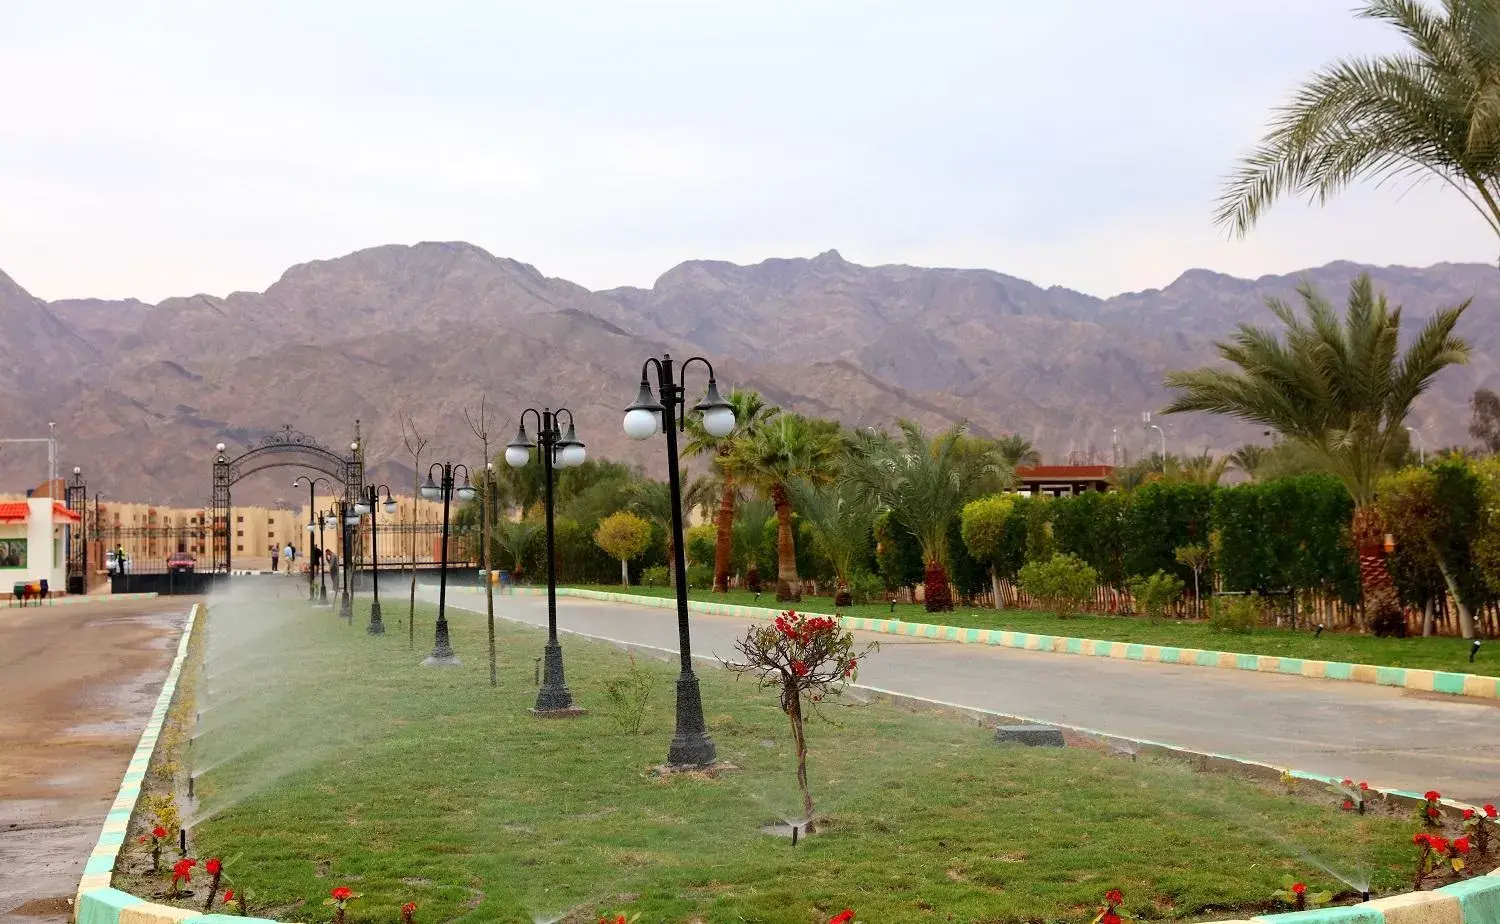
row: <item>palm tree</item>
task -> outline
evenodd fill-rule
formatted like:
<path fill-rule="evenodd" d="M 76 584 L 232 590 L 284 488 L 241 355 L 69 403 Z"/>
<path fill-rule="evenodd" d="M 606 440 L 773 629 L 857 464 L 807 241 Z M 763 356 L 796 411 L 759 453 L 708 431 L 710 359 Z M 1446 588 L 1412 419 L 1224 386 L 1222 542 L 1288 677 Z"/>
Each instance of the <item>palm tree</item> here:
<path fill-rule="evenodd" d="M 869 554 L 873 541 L 873 528 L 877 507 L 870 493 L 852 481 L 844 480 L 824 488 L 814 488 L 799 479 L 789 486 L 797 510 L 805 518 L 834 569 L 836 581 L 835 605 L 845 606 L 850 604 L 849 580 L 859 563 Z"/>
<path fill-rule="evenodd" d="M 1500 3 L 1495 0 L 1443 0 L 1441 12 L 1418 0 L 1368 0 L 1357 15 L 1384 22 L 1401 33 L 1409 47 L 1401 53 L 1340 60 L 1314 74 L 1277 113 L 1265 138 L 1240 164 L 1219 200 L 1215 221 L 1243 236 L 1279 196 L 1301 192 L 1321 204 L 1357 178 L 1389 179 L 1435 175 L 1465 197 L 1496 234 L 1500 236 Z"/>
<path fill-rule="evenodd" d="M 1257 480 L 1257 474 L 1266 464 L 1271 454 L 1271 450 L 1260 444 L 1244 444 L 1229 454 L 1228 459 L 1232 466 L 1245 474 L 1253 481 Z"/>
<path fill-rule="evenodd" d="M 1165 460 L 1164 469 L 1160 476 L 1160 480 L 1208 486 L 1217 485 L 1227 470 L 1231 459 L 1226 456 L 1216 458 L 1206 451 L 1200 455 L 1181 459 L 1169 457 Z"/>
<path fill-rule="evenodd" d="M 510 558 L 512 563 L 512 572 L 518 578 L 524 574 L 525 561 L 533 546 L 543 535 L 543 524 L 532 520 L 512 520 L 502 517 L 493 525 L 492 540 L 497 547 L 497 552 L 502 553 Z M 495 558 L 501 561 L 501 554 L 496 554 Z"/>
<path fill-rule="evenodd" d="M 736 429 L 724 438 L 714 437 L 705 430 L 698 415 L 690 415 L 687 421 L 689 439 L 683 452 L 690 457 L 712 453 L 714 466 L 719 478 L 719 508 L 715 516 L 716 536 L 713 590 L 717 592 L 727 592 L 733 553 L 732 531 L 735 519 L 735 505 L 741 498 L 736 482 L 736 474 L 731 463 L 735 448 L 753 440 L 761 427 L 781 413 L 779 408 L 766 403 L 757 391 L 733 389 L 726 398 L 734 409 Z"/>
<path fill-rule="evenodd" d="M 778 520 L 777 561 L 777 601 L 800 601 L 800 581 L 797 571 L 789 484 L 798 478 L 815 487 L 832 483 L 840 461 L 839 426 L 836 422 L 783 413 L 764 424 L 752 439 L 734 447 L 728 461 L 737 478 L 773 502 Z"/>
<path fill-rule="evenodd" d="M 994 450 L 999 459 L 1011 469 L 1021 466 L 1038 465 L 1041 461 L 1041 456 L 1030 440 L 1018 434 L 1007 434 L 994 441 Z"/>
<path fill-rule="evenodd" d="M 1401 309 L 1389 307 L 1383 295 L 1376 295 L 1368 275 L 1353 281 L 1342 320 L 1331 305 L 1309 286 L 1299 288 L 1305 318 L 1276 298 L 1267 303 L 1285 327 L 1284 335 L 1242 324 L 1229 342 L 1215 344 L 1220 356 L 1239 369 L 1208 368 L 1167 374 L 1165 384 L 1179 393 L 1166 412 L 1201 411 L 1231 416 L 1268 427 L 1304 450 L 1343 482 L 1355 502 L 1354 530 L 1366 600 L 1379 611 L 1395 603 L 1382 548 L 1383 525 L 1373 504 L 1377 479 L 1389 465 L 1391 447 L 1407 436 L 1402 426 L 1412 404 L 1444 366 L 1467 362 L 1468 345 L 1451 332 L 1469 303 L 1436 312 L 1402 354 L 1399 343 Z"/>
<path fill-rule="evenodd" d="M 851 447 L 856 461 L 847 476 L 870 495 L 917 538 L 926 562 L 925 600 L 928 611 L 952 610 L 952 599 L 945 565 L 952 524 L 971 494 L 973 486 L 1000 466 L 993 457 L 964 451 L 965 424 L 959 424 L 930 439 L 916 423 L 900 421 L 900 436 L 860 433 Z"/>
<path fill-rule="evenodd" d="M 736 506 L 732 537 L 735 556 L 743 559 L 745 566 L 745 582 L 747 589 L 758 593 L 761 589 L 758 566 L 767 522 L 775 515 L 774 506 L 768 501 L 751 496 Z"/>

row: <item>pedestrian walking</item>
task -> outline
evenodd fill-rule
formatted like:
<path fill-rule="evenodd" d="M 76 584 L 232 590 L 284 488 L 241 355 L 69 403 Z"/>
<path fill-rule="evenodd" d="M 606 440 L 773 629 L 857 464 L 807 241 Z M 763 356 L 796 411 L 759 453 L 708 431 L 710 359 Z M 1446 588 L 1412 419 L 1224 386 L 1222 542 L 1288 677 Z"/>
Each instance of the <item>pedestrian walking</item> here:
<path fill-rule="evenodd" d="M 289 575 L 294 571 L 295 553 L 295 549 L 289 541 L 283 549 L 283 559 L 287 562 Z"/>
<path fill-rule="evenodd" d="M 280 551 L 278 547 L 274 543 L 270 546 L 271 568 L 272 572 L 276 573 L 278 570 L 279 555 Z"/>

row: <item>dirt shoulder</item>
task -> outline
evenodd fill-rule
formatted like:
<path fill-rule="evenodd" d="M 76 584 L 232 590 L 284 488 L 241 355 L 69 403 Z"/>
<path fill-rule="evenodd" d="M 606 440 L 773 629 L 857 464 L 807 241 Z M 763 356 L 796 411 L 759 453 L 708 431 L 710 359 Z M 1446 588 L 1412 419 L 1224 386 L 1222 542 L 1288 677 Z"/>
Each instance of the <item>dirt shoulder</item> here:
<path fill-rule="evenodd" d="M 75 887 L 173 658 L 182 627 L 193 601 L 185 597 L 46 607 L 0 607 L 0 870 L 0 921 L 66 921 Z"/>

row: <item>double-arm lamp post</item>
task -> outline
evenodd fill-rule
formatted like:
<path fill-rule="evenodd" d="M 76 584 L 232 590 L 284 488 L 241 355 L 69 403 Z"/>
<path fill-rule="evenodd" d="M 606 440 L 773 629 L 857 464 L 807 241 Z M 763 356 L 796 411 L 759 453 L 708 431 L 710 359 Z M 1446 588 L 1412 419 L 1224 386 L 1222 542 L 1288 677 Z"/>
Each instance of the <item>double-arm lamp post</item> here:
<path fill-rule="evenodd" d="M 555 411 L 530 408 L 522 412 L 517 435 L 506 447 L 505 460 L 513 468 L 523 468 L 529 463 L 532 449 L 537 449 L 543 468 L 546 541 L 546 559 L 548 615 L 548 638 L 544 650 L 544 672 L 533 713 L 540 715 L 578 714 L 565 682 L 563 659 L 557 633 L 555 537 L 554 528 L 554 469 L 580 466 L 586 459 L 585 445 L 577 439 L 572 412 L 564 407 Z M 534 444 L 527 435 L 525 423 L 528 413 L 536 418 L 537 440 Z M 560 428 L 560 416 L 567 414 L 568 430 L 564 435 Z"/>
<path fill-rule="evenodd" d="M 305 481 L 309 492 L 309 500 L 308 509 L 309 521 L 307 527 L 310 543 L 314 532 L 318 533 L 319 546 L 321 549 L 321 533 L 314 525 L 322 519 L 314 511 L 316 486 L 318 482 L 324 482 L 332 488 L 331 480 L 322 476 L 318 476 L 310 479 L 303 477 L 295 479 L 292 486 L 299 489 Z M 314 587 L 314 560 L 310 554 L 308 560 L 309 601 L 319 599 Z M 321 575 L 321 551 L 317 561 L 317 570 Z M 321 599 L 326 602 L 326 585 Z"/>
<path fill-rule="evenodd" d="M 707 732 L 698 680 L 693 670 L 690 637 L 678 443 L 678 434 L 685 426 L 685 388 L 673 375 L 673 361 L 668 353 L 658 359 L 654 357 L 643 363 L 639 394 L 626 411 L 623 423 L 626 434 L 634 440 L 645 440 L 660 432 L 665 433 L 672 518 L 673 552 L 681 669 L 676 690 L 676 730 L 669 749 L 669 765 L 706 766 L 715 763 L 716 747 Z M 693 409 L 701 414 L 705 431 L 716 438 L 730 435 L 736 424 L 732 405 L 719 395 L 712 365 L 700 356 L 683 361 L 679 374 L 695 362 L 707 368 L 708 380 L 706 395 Z M 652 393 L 648 372 L 656 368 L 657 394 Z"/>
<path fill-rule="evenodd" d="M 368 513 L 370 517 L 372 600 L 369 623 L 367 629 L 368 634 L 380 635 L 385 633 L 378 587 L 378 546 L 377 511 L 381 504 L 380 499 L 382 492 L 385 498 L 384 505 L 387 515 L 396 515 L 398 505 L 389 488 L 383 485 L 366 485 L 363 490 L 363 495 L 354 507 L 356 514 L 361 515 Z"/>
<path fill-rule="evenodd" d="M 438 613 L 435 631 L 435 644 L 431 655 L 422 662 L 424 666 L 456 666 L 460 663 L 451 647 L 445 612 L 448 562 L 449 518 L 451 501 L 455 494 L 462 503 L 473 500 L 477 493 L 470 481 L 470 473 L 465 465 L 442 462 L 430 466 L 428 480 L 420 487 L 420 496 L 429 501 L 443 500 L 441 545 L 440 584 Z M 461 469 L 463 478 L 462 484 L 455 488 L 455 475 Z M 433 471 L 441 472 L 440 479 L 435 481 Z"/>
<path fill-rule="evenodd" d="M 308 533 L 317 535 L 314 555 L 319 582 L 318 599 L 318 605 L 327 605 L 325 529 L 333 524 L 333 514 L 329 511 L 320 511 L 315 514 L 315 520 L 307 525 Z"/>
<path fill-rule="evenodd" d="M 340 560 L 341 567 L 341 594 L 339 615 L 352 623 L 353 614 L 352 601 L 352 557 L 350 553 L 352 542 L 351 535 L 361 521 L 356 506 L 344 499 L 339 499 L 334 502 L 341 538 Z"/>

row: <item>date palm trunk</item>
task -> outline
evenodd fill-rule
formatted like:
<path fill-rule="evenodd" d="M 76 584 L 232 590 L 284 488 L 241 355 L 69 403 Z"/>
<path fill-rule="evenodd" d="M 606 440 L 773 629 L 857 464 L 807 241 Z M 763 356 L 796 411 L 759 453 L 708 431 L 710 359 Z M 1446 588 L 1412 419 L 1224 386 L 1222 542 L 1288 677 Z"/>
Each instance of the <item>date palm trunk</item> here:
<path fill-rule="evenodd" d="M 773 503 L 778 522 L 777 537 L 777 585 L 776 598 L 778 602 L 800 602 L 801 596 L 796 560 L 791 507 L 788 493 L 784 485 L 776 484 L 771 491 Z"/>
<path fill-rule="evenodd" d="M 1384 522 L 1374 505 L 1366 504 L 1356 507 L 1353 518 L 1352 529 L 1357 551 L 1363 604 L 1359 616 L 1361 630 L 1367 629 L 1381 614 L 1391 611 L 1399 612 L 1401 608 L 1388 565 L 1384 542 Z"/>
<path fill-rule="evenodd" d="M 720 593 L 727 593 L 732 559 L 732 534 L 735 510 L 735 496 L 733 478 L 726 472 L 723 476 L 723 492 L 716 518 L 716 534 L 713 591 Z"/>
<path fill-rule="evenodd" d="M 924 578 L 924 604 L 927 612 L 948 612 L 954 609 L 948 576 L 941 562 L 932 560 L 927 563 Z"/>

